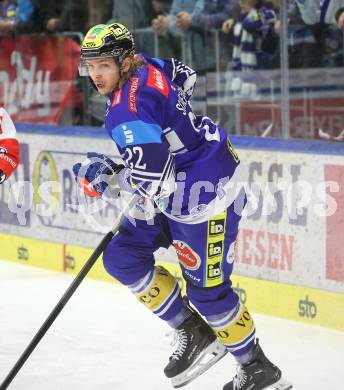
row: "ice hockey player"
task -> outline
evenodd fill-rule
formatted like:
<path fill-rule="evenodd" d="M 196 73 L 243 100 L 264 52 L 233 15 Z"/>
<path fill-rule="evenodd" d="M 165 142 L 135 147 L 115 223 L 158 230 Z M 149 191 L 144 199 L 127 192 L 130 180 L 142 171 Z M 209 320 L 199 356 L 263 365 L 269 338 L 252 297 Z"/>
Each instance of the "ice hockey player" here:
<path fill-rule="evenodd" d="M 16 130 L 14 125 L 9 115 L 4 108 L 0 107 L 0 184 L 10 177 L 17 167 L 19 162 L 19 145 L 18 141 L 16 137 Z"/>
<path fill-rule="evenodd" d="M 129 288 L 146 307 L 176 330 L 177 345 L 164 371 L 174 387 L 180 387 L 194 379 L 220 359 L 229 351 L 239 363 L 238 373 L 233 380 L 224 386 L 225 390 L 264 389 L 279 382 L 282 390 L 292 387 L 281 382 L 281 371 L 266 358 L 255 336 L 255 328 L 251 315 L 231 287 L 230 276 L 233 268 L 234 244 L 246 197 L 242 182 L 245 177 L 243 166 L 229 140 L 226 131 L 218 127 L 208 117 L 194 116 L 189 100 L 196 80 L 196 72 L 175 59 L 161 60 L 134 53 L 134 42 L 131 32 L 121 23 L 98 25 L 90 29 L 81 45 L 80 74 L 88 77 L 101 96 L 108 96 L 104 126 L 114 144 L 115 153 L 122 157 L 123 164 L 118 164 L 98 151 L 88 153 L 88 160 L 73 167 L 76 178 L 85 188 L 85 180 L 92 185 L 92 192 L 100 195 L 110 191 L 115 180 L 122 190 L 139 195 L 135 210 L 138 216 L 133 225 L 127 217 L 104 252 L 103 261 L 107 272 Z M 186 283 L 188 299 L 182 299 L 179 284 L 173 275 L 163 267 L 155 265 L 153 254 L 159 247 L 175 247 Z M 145 211 L 151 201 L 155 206 L 155 214 L 145 218 Z"/>

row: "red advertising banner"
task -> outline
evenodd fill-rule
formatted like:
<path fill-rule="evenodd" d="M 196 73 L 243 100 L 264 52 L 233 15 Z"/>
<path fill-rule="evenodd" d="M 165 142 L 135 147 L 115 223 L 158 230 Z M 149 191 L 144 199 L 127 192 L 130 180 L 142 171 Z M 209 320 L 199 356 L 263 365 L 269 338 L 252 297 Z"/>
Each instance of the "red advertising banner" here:
<path fill-rule="evenodd" d="M 326 278 L 330 280 L 344 282 L 344 241 L 343 237 L 344 221 L 344 166 L 340 165 L 325 165 L 325 181 L 332 181 L 338 183 L 339 187 L 339 192 L 332 192 L 330 195 L 335 201 L 337 205 L 337 211 L 332 215 L 327 217 L 326 228 Z"/>
<path fill-rule="evenodd" d="M 290 134 L 292 138 L 317 139 L 320 129 L 333 136 L 337 136 L 344 130 L 344 98 L 338 97 L 319 98 L 311 97 L 304 99 L 294 99 L 290 100 Z M 240 119 L 238 132 L 243 135 L 253 135 L 260 136 L 266 132 L 266 136 L 273 136 L 280 137 L 282 133 L 281 130 L 281 107 L 279 103 L 263 102 L 242 102 L 240 105 Z"/>
<path fill-rule="evenodd" d="M 77 78 L 80 45 L 69 37 L 59 36 L 30 35 L 32 36 L 20 36 L 15 39 L 7 38 L 0 38 L 0 106 L 5 106 L 15 121 L 48 124 L 59 124 L 66 110 L 79 103 L 81 94 L 76 90 L 74 85 Z"/>

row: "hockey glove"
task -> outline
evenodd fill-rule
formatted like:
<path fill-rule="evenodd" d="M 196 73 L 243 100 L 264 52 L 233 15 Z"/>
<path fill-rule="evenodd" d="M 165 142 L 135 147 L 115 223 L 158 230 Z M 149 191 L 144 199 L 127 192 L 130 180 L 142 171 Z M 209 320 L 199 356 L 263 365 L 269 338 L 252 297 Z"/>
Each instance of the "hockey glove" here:
<path fill-rule="evenodd" d="M 104 194 L 108 197 L 114 198 L 119 196 L 120 189 L 116 182 L 117 182 L 116 177 L 124 168 L 124 164 L 117 164 L 105 155 L 92 152 L 87 153 L 88 160 L 82 164 L 78 163 L 73 166 L 73 170 L 76 180 L 85 194 L 91 197 L 98 197 Z"/>
<path fill-rule="evenodd" d="M 0 184 L 2 184 L 7 178 L 6 174 L 0 169 Z"/>

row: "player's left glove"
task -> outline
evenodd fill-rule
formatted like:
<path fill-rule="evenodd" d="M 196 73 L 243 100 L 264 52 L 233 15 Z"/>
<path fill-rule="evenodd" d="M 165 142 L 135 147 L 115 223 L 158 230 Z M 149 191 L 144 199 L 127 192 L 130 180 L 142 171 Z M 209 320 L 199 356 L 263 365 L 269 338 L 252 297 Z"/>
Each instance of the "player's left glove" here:
<path fill-rule="evenodd" d="M 108 197 L 114 198 L 119 196 L 120 189 L 117 183 L 117 175 L 124 169 L 124 165 L 116 163 L 104 155 L 92 152 L 87 153 L 88 160 L 84 164 L 78 163 L 73 166 L 73 170 L 76 180 L 85 194 L 91 197 L 98 197 L 104 194 Z"/>
<path fill-rule="evenodd" d="M 7 178 L 6 174 L 0 169 L 0 184 L 2 184 Z"/>

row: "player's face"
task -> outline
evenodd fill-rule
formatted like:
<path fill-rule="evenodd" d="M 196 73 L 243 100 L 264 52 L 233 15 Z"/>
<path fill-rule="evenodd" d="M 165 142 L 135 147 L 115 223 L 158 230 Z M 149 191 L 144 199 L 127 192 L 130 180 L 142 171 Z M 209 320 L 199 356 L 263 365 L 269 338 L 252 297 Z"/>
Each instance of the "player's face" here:
<path fill-rule="evenodd" d="M 88 72 L 98 91 L 100 95 L 105 96 L 111 94 L 118 82 L 120 77 L 119 67 L 118 67 L 113 58 L 105 58 L 101 59 L 97 59 L 87 60 L 86 64 Z"/>

